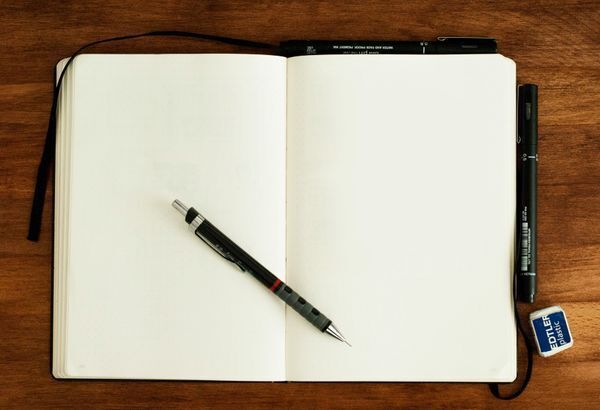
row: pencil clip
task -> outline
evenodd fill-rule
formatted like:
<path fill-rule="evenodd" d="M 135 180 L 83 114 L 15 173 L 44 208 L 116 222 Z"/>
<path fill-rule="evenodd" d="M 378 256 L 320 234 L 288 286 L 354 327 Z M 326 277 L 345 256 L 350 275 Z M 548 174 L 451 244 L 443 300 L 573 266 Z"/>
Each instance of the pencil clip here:
<path fill-rule="evenodd" d="M 231 262 L 237 266 L 241 271 L 245 272 L 246 270 L 244 266 L 240 261 L 236 259 L 222 248 L 214 244 L 203 236 L 197 232 L 197 236 L 219 255 L 225 259 Z"/>

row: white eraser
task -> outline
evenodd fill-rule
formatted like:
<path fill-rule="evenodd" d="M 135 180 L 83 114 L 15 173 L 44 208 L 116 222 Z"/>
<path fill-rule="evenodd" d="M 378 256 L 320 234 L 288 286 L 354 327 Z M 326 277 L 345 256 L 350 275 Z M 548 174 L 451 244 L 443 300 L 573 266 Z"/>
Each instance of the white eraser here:
<path fill-rule="evenodd" d="M 573 341 L 565 313 L 560 306 L 554 306 L 533 312 L 529 316 L 531 325 L 533 329 L 539 354 L 543 357 L 547 357 L 558 353 L 572 346 Z"/>

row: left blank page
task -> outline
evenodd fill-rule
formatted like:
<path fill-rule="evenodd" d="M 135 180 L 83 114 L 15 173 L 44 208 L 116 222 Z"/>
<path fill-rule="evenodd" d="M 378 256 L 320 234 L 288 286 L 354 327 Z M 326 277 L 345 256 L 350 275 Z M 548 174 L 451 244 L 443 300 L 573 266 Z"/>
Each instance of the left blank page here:
<path fill-rule="evenodd" d="M 267 55 L 207 55 L 87 55 L 76 57 L 67 84 L 70 112 L 60 117 L 69 127 L 58 127 L 58 143 L 69 148 L 57 163 L 57 198 L 63 198 L 57 218 L 56 245 L 64 246 L 55 262 L 55 279 L 62 288 L 54 320 L 65 321 L 56 327 L 61 360 L 52 366 L 56 377 L 241 380 L 285 380 L 285 309 L 278 299 L 271 297 L 261 284 L 225 261 L 189 231 L 180 214 L 170 206 L 175 197 L 196 208 L 269 269 L 285 279 L 285 163 L 286 59 Z"/>

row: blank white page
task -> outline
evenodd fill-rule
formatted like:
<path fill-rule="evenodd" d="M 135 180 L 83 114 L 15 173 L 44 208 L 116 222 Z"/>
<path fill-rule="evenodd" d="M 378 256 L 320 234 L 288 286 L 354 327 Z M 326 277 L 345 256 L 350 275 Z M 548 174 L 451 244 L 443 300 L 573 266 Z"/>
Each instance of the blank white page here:
<path fill-rule="evenodd" d="M 512 304 L 512 273 L 515 209 L 515 63 L 501 55 L 393 56 L 308 56 L 288 60 L 287 187 L 287 283 L 333 320 L 354 347 L 349 347 L 315 330 L 290 308 L 287 312 L 287 378 L 293 380 L 422 381 L 510 381 L 516 377 L 516 335 Z"/>
<path fill-rule="evenodd" d="M 285 140 L 286 60 L 280 57 L 251 55 L 86 55 L 77 57 L 71 74 L 70 153 L 68 219 L 68 242 L 67 256 L 69 270 L 55 272 L 59 278 L 66 274 L 66 294 L 64 374 L 55 363 L 55 375 L 66 377 L 139 378 L 237 380 L 283 380 L 285 376 L 285 307 L 258 282 L 219 256 L 190 232 L 181 215 L 170 206 L 175 197 L 198 210 L 268 268 L 285 279 Z"/>

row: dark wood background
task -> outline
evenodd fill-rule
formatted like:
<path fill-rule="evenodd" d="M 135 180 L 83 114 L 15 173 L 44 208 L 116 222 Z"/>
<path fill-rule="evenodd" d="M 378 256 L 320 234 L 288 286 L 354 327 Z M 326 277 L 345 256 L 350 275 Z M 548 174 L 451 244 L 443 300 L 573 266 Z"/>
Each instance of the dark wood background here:
<path fill-rule="evenodd" d="M 337 1 L 200 2 L 192 1 L 3 1 L 0 5 L 0 407 L 12 407 L 228 407 L 297 408 L 362 407 L 494 407 L 506 404 L 493 398 L 484 384 L 355 383 L 270 383 L 71 381 L 56 381 L 50 375 L 52 192 L 48 193 L 41 240 L 36 244 L 25 240 L 35 174 L 44 139 L 52 93 L 53 67 L 60 58 L 68 56 L 84 43 L 106 37 L 155 30 L 188 30 L 272 42 L 293 38 L 352 39 L 430 39 L 443 35 L 491 36 L 498 39 L 500 51 L 517 62 L 519 81 L 540 84 L 539 243 L 539 298 L 534 306 L 522 306 L 523 313 L 559 303 L 566 310 L 575 341 L 574 347 L 549 359 L 537 357 L 529 390 L 509 405 L 526 407 L 600 408 L 600 131 L 598 123 L 600 116 L 599 82 L 600 76 L 600 3 L 596 0 L 509 1 L 505 2 L 456 0 L 442 1 Z M 141 39 L 121 44 L 97 47 L 95 52 L 236 52 L 248 50 L 190 40 L 168 39 Z"/>

